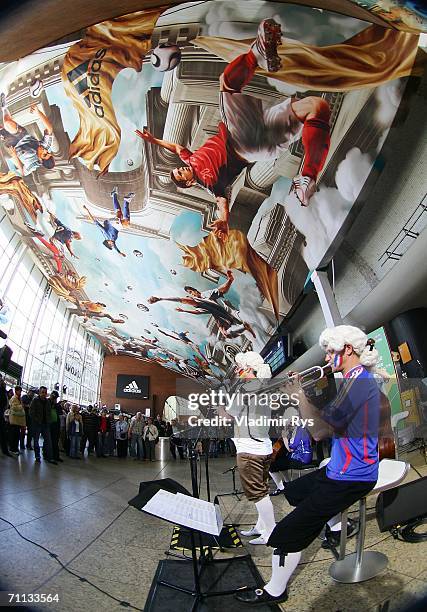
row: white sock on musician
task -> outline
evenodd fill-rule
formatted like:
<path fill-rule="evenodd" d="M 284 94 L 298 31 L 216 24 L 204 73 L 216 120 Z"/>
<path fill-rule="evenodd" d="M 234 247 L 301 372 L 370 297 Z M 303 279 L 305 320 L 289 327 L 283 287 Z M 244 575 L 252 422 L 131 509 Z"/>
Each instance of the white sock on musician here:
<path fill-rule="evenodd" d="M 284 489 L 283 478 L 281 472 L 275 472 L 271 473 L 272 472 L 269 473 L 275 484 L 278 489 L 282 490 Z"/>
<path fill-rule="evenodd" d="M 259 518 L 262 526 L 261 530 L 261 534 L 264 538 L 267 541 L 276 524 L 275 519 L 274 512 L 274 508 L 270 496 L 266 496 L 255 504 L 258 512 Z"/>
<path fill-rule="evenodd" d="M 280 567 L 280 555 L 275 555 L 273 552 L 272 559 L 272 575 L 270 581 L 262 588 L 273 597 L 279 597 L 285 590 L 289 580 L 296 568 L 301 558 L 301 552 L 294 552 L 292 553 L 288 553 L 285 558 L 285 563 L 283 567 Z"/>
<path fill-rule="evenodd" d="M 263 522 L 259 513 L 258 514 L 258 519 L 254 528 L 259 534 L 261 534 L 263 530 L 264 526 Z"/>
<path fill-rule="evenodd" d="M 327 524 L 331 530 L 332 531 L 340 531 L 341 529 L 341 514 L 337 514 L 328 521 L 327 520 Z"/>

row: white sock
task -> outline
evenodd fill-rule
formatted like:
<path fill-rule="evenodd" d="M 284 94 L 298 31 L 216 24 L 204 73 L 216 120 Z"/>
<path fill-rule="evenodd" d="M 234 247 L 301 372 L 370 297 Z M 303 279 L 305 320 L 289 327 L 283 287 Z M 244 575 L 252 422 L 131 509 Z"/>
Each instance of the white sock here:
<path fill-rule="evenodd" d="M 270 580 L 264 587 L 265 591 L 274 597 L 280 596 L 285 590 L 289 580 L 296 568 L 301 558 L 301 552 L 294 552 L 292 553 L 288 553 L 285 558 L 285 563 L 283 567 L 279 567 L 280 559 L 280 555 L 275 555 L 273 552 L 272 559 L 272 575 Z"/>
<path fill-rule="evenodd" d="M 276 524 L 274 514 L 274 510 L 272 502 L 269 495 L 259 501 L 255 504 L 258 512 L 259 518 L 262 523 L 261 536 L 262 534 L 267 541 Z"/>
<path fill-rule="evenodd" d="M 278 489 L 283 490 L 284 488 L 283 479 L 280 474 L 280 472 L 276 472 L 272 473 L 271 472 L 269 473 L 275 484 Z"/>
<path fill-rule="evenodd" d="M 341 529 L 341 514 L 337 514 L 328 521 L 327 524 L 330 527 L 331 531 L 340 531 Z"/>
<path fill-rule="evenodd" d="M 264 525 L 260 515 L 258 514 L 258 519 L 254 527 L 256 531 L 260 534 L 261 534 L 264 528 Z"/>

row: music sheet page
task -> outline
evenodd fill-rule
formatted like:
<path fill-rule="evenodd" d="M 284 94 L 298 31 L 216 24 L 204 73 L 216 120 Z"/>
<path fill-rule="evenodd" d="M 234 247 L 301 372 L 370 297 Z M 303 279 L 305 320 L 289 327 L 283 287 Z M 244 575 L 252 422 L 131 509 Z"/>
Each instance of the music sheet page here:
<path fill-rule="evenodd" d="M 174 494 L 160 489 L 141 509 L 144 511 L 163 519 L 206 533 L 214 535 L 219 535 L 223 525 L 222 517 L 218 507 L 212 503 L 194 498 L 180 493 Z"/>

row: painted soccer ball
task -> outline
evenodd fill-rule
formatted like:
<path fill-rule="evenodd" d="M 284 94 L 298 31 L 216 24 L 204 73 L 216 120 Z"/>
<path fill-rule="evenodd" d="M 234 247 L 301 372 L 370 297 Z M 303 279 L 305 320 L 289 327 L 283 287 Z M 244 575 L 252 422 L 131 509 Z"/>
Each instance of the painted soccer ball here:
<path fill-rule="evenodd" d="M 38 98 L 41 94 L 43 90 L 43 84 L 41 80 L 37 79 L 31 83 L 29 90 L 30 96 L 33 98 Z"/>
<path fill-rule="evenodd" d="M 161 72 L 172 70 L 180 63 L 181 57 L 181 51 L 177 45 L 166 43 L 160 43 L 156 48 L 152 50 L 151 57 L 151 65 L 157 70 Z"/>
<path fill-rule="evenodd" d="M 127 165 L 131 167 L 131 165 L 132 167 L 134 163 L 132 159 L 128 158 L 130 159 L 127 159 Z"/>

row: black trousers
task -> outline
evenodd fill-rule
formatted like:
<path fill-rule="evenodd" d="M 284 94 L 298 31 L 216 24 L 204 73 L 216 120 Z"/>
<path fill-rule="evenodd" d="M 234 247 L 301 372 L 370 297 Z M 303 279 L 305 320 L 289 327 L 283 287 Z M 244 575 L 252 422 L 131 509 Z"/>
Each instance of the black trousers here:
<path fill-rule="evenodd" d="M 86 447 L 86 442 L 87 444 L 87 450 L 89 455 L 91 452 L 95 453 L 96 451 L 97 436 L 97 432 L 87 432 L 89 433 L 84 433 L 81 437 L 81 442 L 80 449 L 82 454 L 83 454 Z"/>
<path fill-rule="evenodd" d="M 15 425 L 9 424 L 9 443 L 10 451 L 13 452 L 18 452 L 18 448 L 20 433 L 20 429 L 21 429 L 19 425 Z"/>
<path fill-rule="evenodd" d="M 0 443 L 1 449 L 4 454 L 6 454 L 9 452 L 8 445 L 8 438 L 7 425 L 2 414 L 0 412 Z"/>
<path fill-rule="evenodd" d="M 305 464 L 300 461 L 295 460 L 291 458 L 291 453 L 286 451 L 279 452 L 275 460 L 271 464 L 269 470 L 272 473 L 284 470 L 293 469 L 299 469 L 305 465 Z"/>
<path fill-rule="evenodd" d="M 174 459 L 176 459 L 176 449 L 178 450 L 179 456 L 182 460 L 184 457 L 184 450 L 182 444 L 182 440 L 179 439 L 171 436 L 170 441 L 170 451 Z"/>
<path fill-rule="evenodd" d="M 120 458 L 125 458 L 127 455 L 128 444 L 128 440 L 127 438 L 123 440 L 117 438 L 117 456 Z"/>
<path fill-rule="evenodd" d="M 50 428 L 52 448 L 52 455 L 54 460 L 58 460 L 60 458 L 59 455 L 59 444 L 60 426 L 59 422 L 55 422 L 57 423 L 52 423 L 50 424 Z"/>
<path fill-rule="evenodd" d="M 153 461 L 155 460 L 155 440 L 151 441 L 147 439 L 145 442 L 146 452 L 146 456 L 148 460 Z"/>
<path fill-rule="evenodd" d="M 286 553 L 302 551 L 310 545 L 320 533 L 323 527 L 332 517 L 341 512 L 366 495 L 372 490 L 377 482 L 341 481 L 329 479 L 326 474 L 326 467 L 324 467 L 285 484 L 284 493 L 288 501 L 295 509 L 277 524 L 268 541 L 268 546 L 277 548 Z"/>

